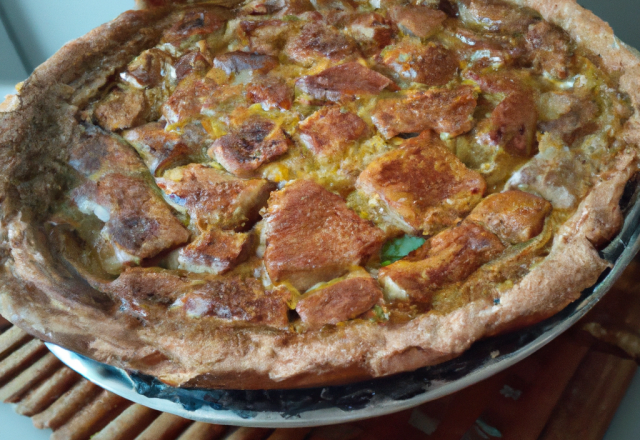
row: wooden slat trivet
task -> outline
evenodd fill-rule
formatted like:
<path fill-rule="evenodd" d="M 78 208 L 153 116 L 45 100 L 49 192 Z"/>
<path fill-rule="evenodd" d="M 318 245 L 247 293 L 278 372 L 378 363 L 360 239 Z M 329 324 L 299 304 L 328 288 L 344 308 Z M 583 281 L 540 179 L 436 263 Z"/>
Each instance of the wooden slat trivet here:
<path fill-rule="evenodd" d="M 527 359 L 501 373 L 457 393 L 403 412 L 367 420 L 326 427 L 295 429 L 238 428 L 195 422 L 133 404 L 87 381 L 66 367 L 45 350 L 42 344 L 0 317 L 0 397 L 3 401 L 16 403 L 16 413 L 32 417 L 36 428 L 51 428 L 53 440 L 248 440 L 350 440 L 403 439 L 447 440 L 474 439 L 560 440 L 565 439 L 598 440 L 602 438 L 637 368 L 637 353 L 628 347 L 640 346 L 640 286 L 636 286 L 635 275 L 640 269 L 640 262 L 633 262 L 620 281 L 597 307 L 575 327 Z M 593 337 L 593 328 L 610 330 L 605 343 Z M 624 350 L 610 345 L 614 334 L 625 339 Z"/>

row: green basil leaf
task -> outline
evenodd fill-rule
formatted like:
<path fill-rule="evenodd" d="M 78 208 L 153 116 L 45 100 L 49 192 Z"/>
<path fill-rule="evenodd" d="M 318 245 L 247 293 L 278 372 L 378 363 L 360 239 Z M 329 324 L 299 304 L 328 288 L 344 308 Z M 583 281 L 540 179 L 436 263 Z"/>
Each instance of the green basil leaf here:
<path fill-rule="evenodd" d="M 382 265 L 385 266 L 397 261 L 406 256 L 413 251 L 419 248 L 427 241 L 423 237 L 408 236 L 404 236 L 402 237 L 391 240 L 384 245 L 381 253 Z"/>

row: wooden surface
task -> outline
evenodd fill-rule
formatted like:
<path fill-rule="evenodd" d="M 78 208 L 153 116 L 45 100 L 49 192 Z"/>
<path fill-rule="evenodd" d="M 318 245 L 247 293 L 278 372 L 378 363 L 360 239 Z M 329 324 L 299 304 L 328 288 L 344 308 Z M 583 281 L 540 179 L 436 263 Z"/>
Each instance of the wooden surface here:
<path fill-rule="evenodd" d="M 457 393 L 403 412 L 353 423 L 308 429 L 278 429 L 238 428 L 194 422 L 169 414 L 161 413 L 127 401 L 90 383 L 60 363 L 42 344 L 0 317 L 0 401 L 16 403 L 15 412 L 31 417 L 36 428 L 52 428 L 54 440 L 189 440 L 219 439 L 242 440 L 341 440 L 380 439 L 473 440 L 478 439 L 557 440 L 565 439 L 597 440 L 602 438 L 636 370 L 640 352 L 640 290 L 636 283 L 640 263 L 634 261 L 623 277 L 592 312 L 573 328 L 527 359 L 499 374 Z"/>

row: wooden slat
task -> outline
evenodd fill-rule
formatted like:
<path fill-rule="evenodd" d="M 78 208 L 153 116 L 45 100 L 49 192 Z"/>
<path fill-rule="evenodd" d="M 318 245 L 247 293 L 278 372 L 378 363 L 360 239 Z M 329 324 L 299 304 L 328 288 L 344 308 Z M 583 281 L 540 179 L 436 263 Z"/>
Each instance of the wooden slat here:
<path fill-rule="evenodd" d="M 49 428 L 55 430 L 64 424 L 86 405 L 100 392 L 101 388 L 85 379 L 81 379 L 77 384 L 43 412 L 33 417 L 32 420 L 36 428 L 42 429 Z"/>
<path fill-rule="evenodd" d="M 13 324 L 4 318 L 5 317 L 0 316 L 0 332 L 2 332 L 11 327 L 12 325 Z"/>
<path fill-rule="evenodd" d="M 191 422 L 190 420 L 168 413 L 163 413 L 158 417 L 135 439 L 138 440 L 174 440 Z"/>
<path fill-rule="evenodd" d="M 263 428 L 240 427 L 235 431 L 228 436 L 225 440 L 262 440 L 266 438 L 270 434 L 272 430 Z"/>
<path fill-rule="evenodd" d="M 158 411 L 146 407 L 138 404 L 133 404 L 124 411 L 99 432 L 91 437 L 92 440 L 130 440 L 134 438 L 146 428 L 159 415 Z"/>
<path fill-rule="evenodd" d="M 32 340 L 15 351 L 10 355 L 0 362 L 0 383 L 6 382 L 8 380 L 19 371 L 24 369 L 27 365 L 31 363 L 38 357 L 46 353 L 46 346 L 40 340 Z"/>
<path fill-rule="evenodd" d="M 83 440 L 89 437 L 94 433 L 98 431 L 110 421 L 106 417 L 120 406 L 129 404 L 128 400 L 104 390 L 90 404 L 85 406 L 67 423 L 54 432 L 49 440 Z"/>
<path fill-rule="evenodd" d="M 598 440 L 602 439 L 637 369 L 637 364 L 633 361 L 621 359 L 611 355 L 591 351 L 585 359 L 569 384 L 565 389 L 539 440 L 561 440 L 565 439 Z"/>
<path fill-rule="evenodd" d="M 72 370 L 66 367 L 62 367 L 50 377 L 28 395 L 16 406 L 15 411 L 19 414 L 30 417 L 43 411 L 80 379 L 80 376 Z"/>
<path fill-rule="evenodd" d="M 0 335 L 0 359 L 4 358 L 5 356 L 13 351 L 20 345 L 31 339 L 31 336 L 19 328 L 14 326 L 9 329 Z"/>
<path fill-rule="evenodd" d="M 215 440 L 221 437 L 227 429 L 227 427 L 223 425 L 210 424 L 201 422 L 194 422 L 179 438 L 179 440 Z"/>
<path fill-rule="evenodd" d="M 311 430 L 313 428 L 293 428 L 291 429 L 276 429 L 268 438 L 268 440 L 303 440 Z"/>
<path fill-rule="evenodd" d="M 0 400 L 9 403 L 15 403 L 24 394 L 30 389 L 52 374 L 57 369 L 63 364 L 51 353 L 47 354 L 21 373 L 0 389 Z"/>

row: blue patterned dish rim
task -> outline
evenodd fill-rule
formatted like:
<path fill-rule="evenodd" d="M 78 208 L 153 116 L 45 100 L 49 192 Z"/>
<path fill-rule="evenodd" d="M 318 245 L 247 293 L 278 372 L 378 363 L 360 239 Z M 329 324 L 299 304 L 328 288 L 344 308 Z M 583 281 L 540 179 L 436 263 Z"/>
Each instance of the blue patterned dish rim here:
<path fill-rule="evenodd" d="M 287 390 L 221 390 L 172 388 L 152 377 L 106 365 L 53 344 L 47 344 L 52 353 L 73 370 L 105 389 L 132 401 L 154 409 L 198 421 L 228 425 L 272 428 L 317 426 L 341 423 L 379 416 L 407 409 L 452 393 L 481 381 L 519 362 L 551 341 L 578 321 L 597 303 L 614 284 L 640 248 L 640 205 L 636 191 L 634 202 L 627 211 L 622 231 L 600 254 L 612 264 L 612 268 L 602 275 L 596 285 L 584 291 L 579 299 L 554 316 L 536 325 L 511 333 L 479 341 L 459 357 L 441 364 L 391 376 L 346 385 Z"/>

